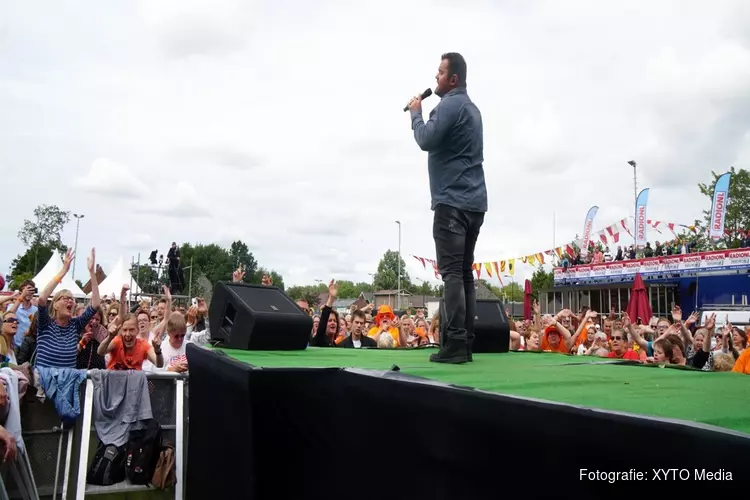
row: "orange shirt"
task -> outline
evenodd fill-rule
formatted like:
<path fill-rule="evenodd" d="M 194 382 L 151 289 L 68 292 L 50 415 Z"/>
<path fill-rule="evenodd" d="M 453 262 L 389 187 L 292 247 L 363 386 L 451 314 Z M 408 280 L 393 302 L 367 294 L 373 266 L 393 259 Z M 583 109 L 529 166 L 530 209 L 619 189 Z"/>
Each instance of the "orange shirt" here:
<path fill-rule="evenodd" d="M 547 351 L 556 352 L 566 354 L 570 354 L 570 350 L 566 346 L 566 342 L 562 335 L 558 333 L 560 339 L 560 343 L 556 350 L 549 344 L 548 339 L 548 334 L 544 333 L 542 337 L 541 344 L 541 351 Z"/>
<path fill-rule="evenodd" d="M 135 344 L 129 353 L 126 353 L 121 336 L 118 335 L 112 340 L 110 345 L 114 348 L 109 352 L 110 359 L 107 365 L 107 370 L 141 370 L 143 362 L 147 359 L 147 355 L 151 345 L 144 339 L 137 337 Z"/>
<path fill-rule="evenodd" d="M 736 361 L 733 367 L 732 372 L 742 373 L 750 375 L 750 348 L 746 348 L 740 355 Z"/>
<path fill-rule="evenodd" d="M 394 344 L 395 347 L 400 347 L 399 342 L 399 329 L 392 327 L 388 329 L 388 333 L 393 337 L 395 343 Z M 380 331 L 380 327 L 375 326 L 370 329 L 368 333 L 368 337 L 374 337 Z"/>
<path fill-rule="evenodd" d="M 614 358 L 630 360 L 640 361 L 639 354 L 631 350 L 627 350 L 620 356 L 613 352 L 609 352 L 607 358 Z"/>

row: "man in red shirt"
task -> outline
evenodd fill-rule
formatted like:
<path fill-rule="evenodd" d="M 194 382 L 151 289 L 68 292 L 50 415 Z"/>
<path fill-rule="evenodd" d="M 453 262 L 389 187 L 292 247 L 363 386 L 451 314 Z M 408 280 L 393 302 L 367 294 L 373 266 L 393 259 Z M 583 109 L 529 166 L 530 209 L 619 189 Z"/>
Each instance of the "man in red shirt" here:
<path fill-rule="evenodd" d="M 608 354 L 607 358 L 615 358 L 638 361 L 640 360 L 637 352 L 628 349 L 628 341 L 626 332 L 622 329 L 617 329 L 612 332 L 611 339 L 611 350 Z"/>

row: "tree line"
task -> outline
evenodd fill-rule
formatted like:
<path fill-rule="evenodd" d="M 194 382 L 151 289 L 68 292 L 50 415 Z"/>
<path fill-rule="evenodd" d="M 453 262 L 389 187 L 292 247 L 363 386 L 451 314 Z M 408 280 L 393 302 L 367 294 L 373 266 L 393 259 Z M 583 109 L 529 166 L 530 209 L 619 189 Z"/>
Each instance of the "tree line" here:
<path fill-rule="evenodd" d="M 271 276 L 275 286 L 285 289 L 283 277 L 275 271 L 260 266 L 246 244 L 238 239 L 227 248 L 216 244 L 186 243 L 180 247 L 182 267 L 192 266 L 192 279 L 191 286 L 194 296 L 206 293 L 205 286 L 213 286 L 217 281 L 231 279 L 232 271 L 242 264 L 245 270 L 244 282 L 260 284 L 263 275 Z M 61 233 L 70 220 L 71 213 L 53 205 L 41 205 L 34 208 L 32 219 L 25 219 L 17 235 L 26 249 L 12 261 L 8 280 L 11 289 L 17 289 L 23 280 L 33 278 L 56 250 L 63 254 L 69 248 L 62 242 Z M 690 242 L 695 251 L 736 248 L 741 244 L 738 231 L 750 229 L 750 170 L 731 168 L 732 176 L 728 196 L 725 225 L 727 232 L 719 241 L 708 240 L 705 229 L 710 223 L 709 210 L 703 210 L 703 220 L 695 220 L 695 225 L 701 227 L 695 232 L 684 229 L 677 237 Z M 442 285 L 435 286 L 417 277 L 414 283 L 405 268 L 405 264 L 396 251 L 387 250 L 381 259 L 371 282 L 339 281 L 339 296 L 343 299 L 354 299 L 362 292 L 397 289 L 399 261 L 401 265 L 401 288 L 415 295 L 442 296 Z M 159 275 L 154 267 L 145 263 L 132 266 L 131 273 L 143 289 L 150 289 L 154 285 L 153 293 L 158 293 L 160 284 L 168 278 Z M 317 303 L 317 297 L 328 289 L 323 282 L 312 285 L 290 287 L 286 292 L 294 298 L 305 298 L 312 303 Z M 523 300 L 523 287 L 515 281 L 500 288 L 482 279 L 492 293 L 507 300 L 518 301 Z M 533 291 L 552 287 L 552 274 L 540 267 L 534 273 L 531 280 Z M 716 182 L 722 173 L 711 172 L 711 181 L 706 184 L 700 183 L 697 189 L 711 202 Z M 186 281 L 190 275 L 189 269 L 185 276 Z M 664 239 L 673 239 L 665 235 Z"/>
<path fill-rule="evenodd" d="M 186 281 L 192 276 L 190 286 L 186 283 L 184 289 L 185 294 L 190 287 L 193 296 L 203 295 L 209 292 L 205 285 L 207 281 L 211 287 L 220 280 L 231 280 L 233 271 L 242 265 L 245 272 L 243 282 L 260 284 L 264 275 L 271 277 L 275 286 L 284 289 L 284 281 L 282 276 L 274 270 L 260 266 L 252 253 L 244 242 L 237 240 L 227 248 L 214 244 L 199 244 L 183 243 L 180 248 L 182 267 L 192 267 L 192 274 L 189 268 L 185 274 Z M 15 290 L 25 279 L 32 279 L 49 260 L 55 250 L 63 254 L 69 249 L 62 241 L 62 231 L 70 221 L 70 212 L 62 210 L 54 205 L 40 205 L 33 211 L 33 219 L 25 219 L 18 235 L 26 250 L 13 259 L 9 277 L 10 289 Z M 159 267 L 145 262 L 132 264 L 130 271 L 133 278 L 146 293 L 161 294 L 161 284 L 168 284 L 168 273 L 159 271 Z M 83 289 L 84 283 L 76 279 L 77 284 Z M 166 264 L 162 267 L 166 272 Z"/>

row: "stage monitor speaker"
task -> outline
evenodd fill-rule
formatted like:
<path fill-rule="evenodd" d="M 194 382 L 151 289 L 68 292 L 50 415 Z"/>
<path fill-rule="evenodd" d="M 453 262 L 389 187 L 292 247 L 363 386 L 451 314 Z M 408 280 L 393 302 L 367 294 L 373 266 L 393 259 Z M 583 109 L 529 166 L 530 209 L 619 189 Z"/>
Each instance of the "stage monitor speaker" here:
<path fill-rule="evenodd" d="M 476 312 L 474 325 L 475 339 L 472 349 L 472 353 L 505 353 L 509 351 L 510 333 L 509 322 L 502 301 L 498 299 L 476 299 Z M 441 345 L 444 338 L 445 311 L 444 300 L 441 299 L 439 307 L 440 315 L 440 325 Z"/>
<path fill-rule="evenodd" d="M 215 287 L 209 312 L 209 321 L 212 341 L 217 342 L 220 347 L 249 350 L 305 350 L 309 342 L 312 328 L 312 318 L 301 309 L 295 302 L 276 287 L 229 282 L 218 282 Z"/>

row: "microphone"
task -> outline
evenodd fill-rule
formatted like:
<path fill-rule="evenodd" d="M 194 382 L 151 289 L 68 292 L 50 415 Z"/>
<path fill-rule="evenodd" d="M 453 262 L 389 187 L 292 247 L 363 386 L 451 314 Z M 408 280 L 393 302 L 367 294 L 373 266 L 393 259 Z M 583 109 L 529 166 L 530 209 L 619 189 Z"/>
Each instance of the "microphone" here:
<path fill-rule="evenodd" d="M 432 95 L 433 92 L 431 88 L 429 88 L 425 90 L 421 95 L 422 100 L 423 100 Z M 404 113 L 405 112 L 409 110 L 408 105 L 403 108 Z"/>

